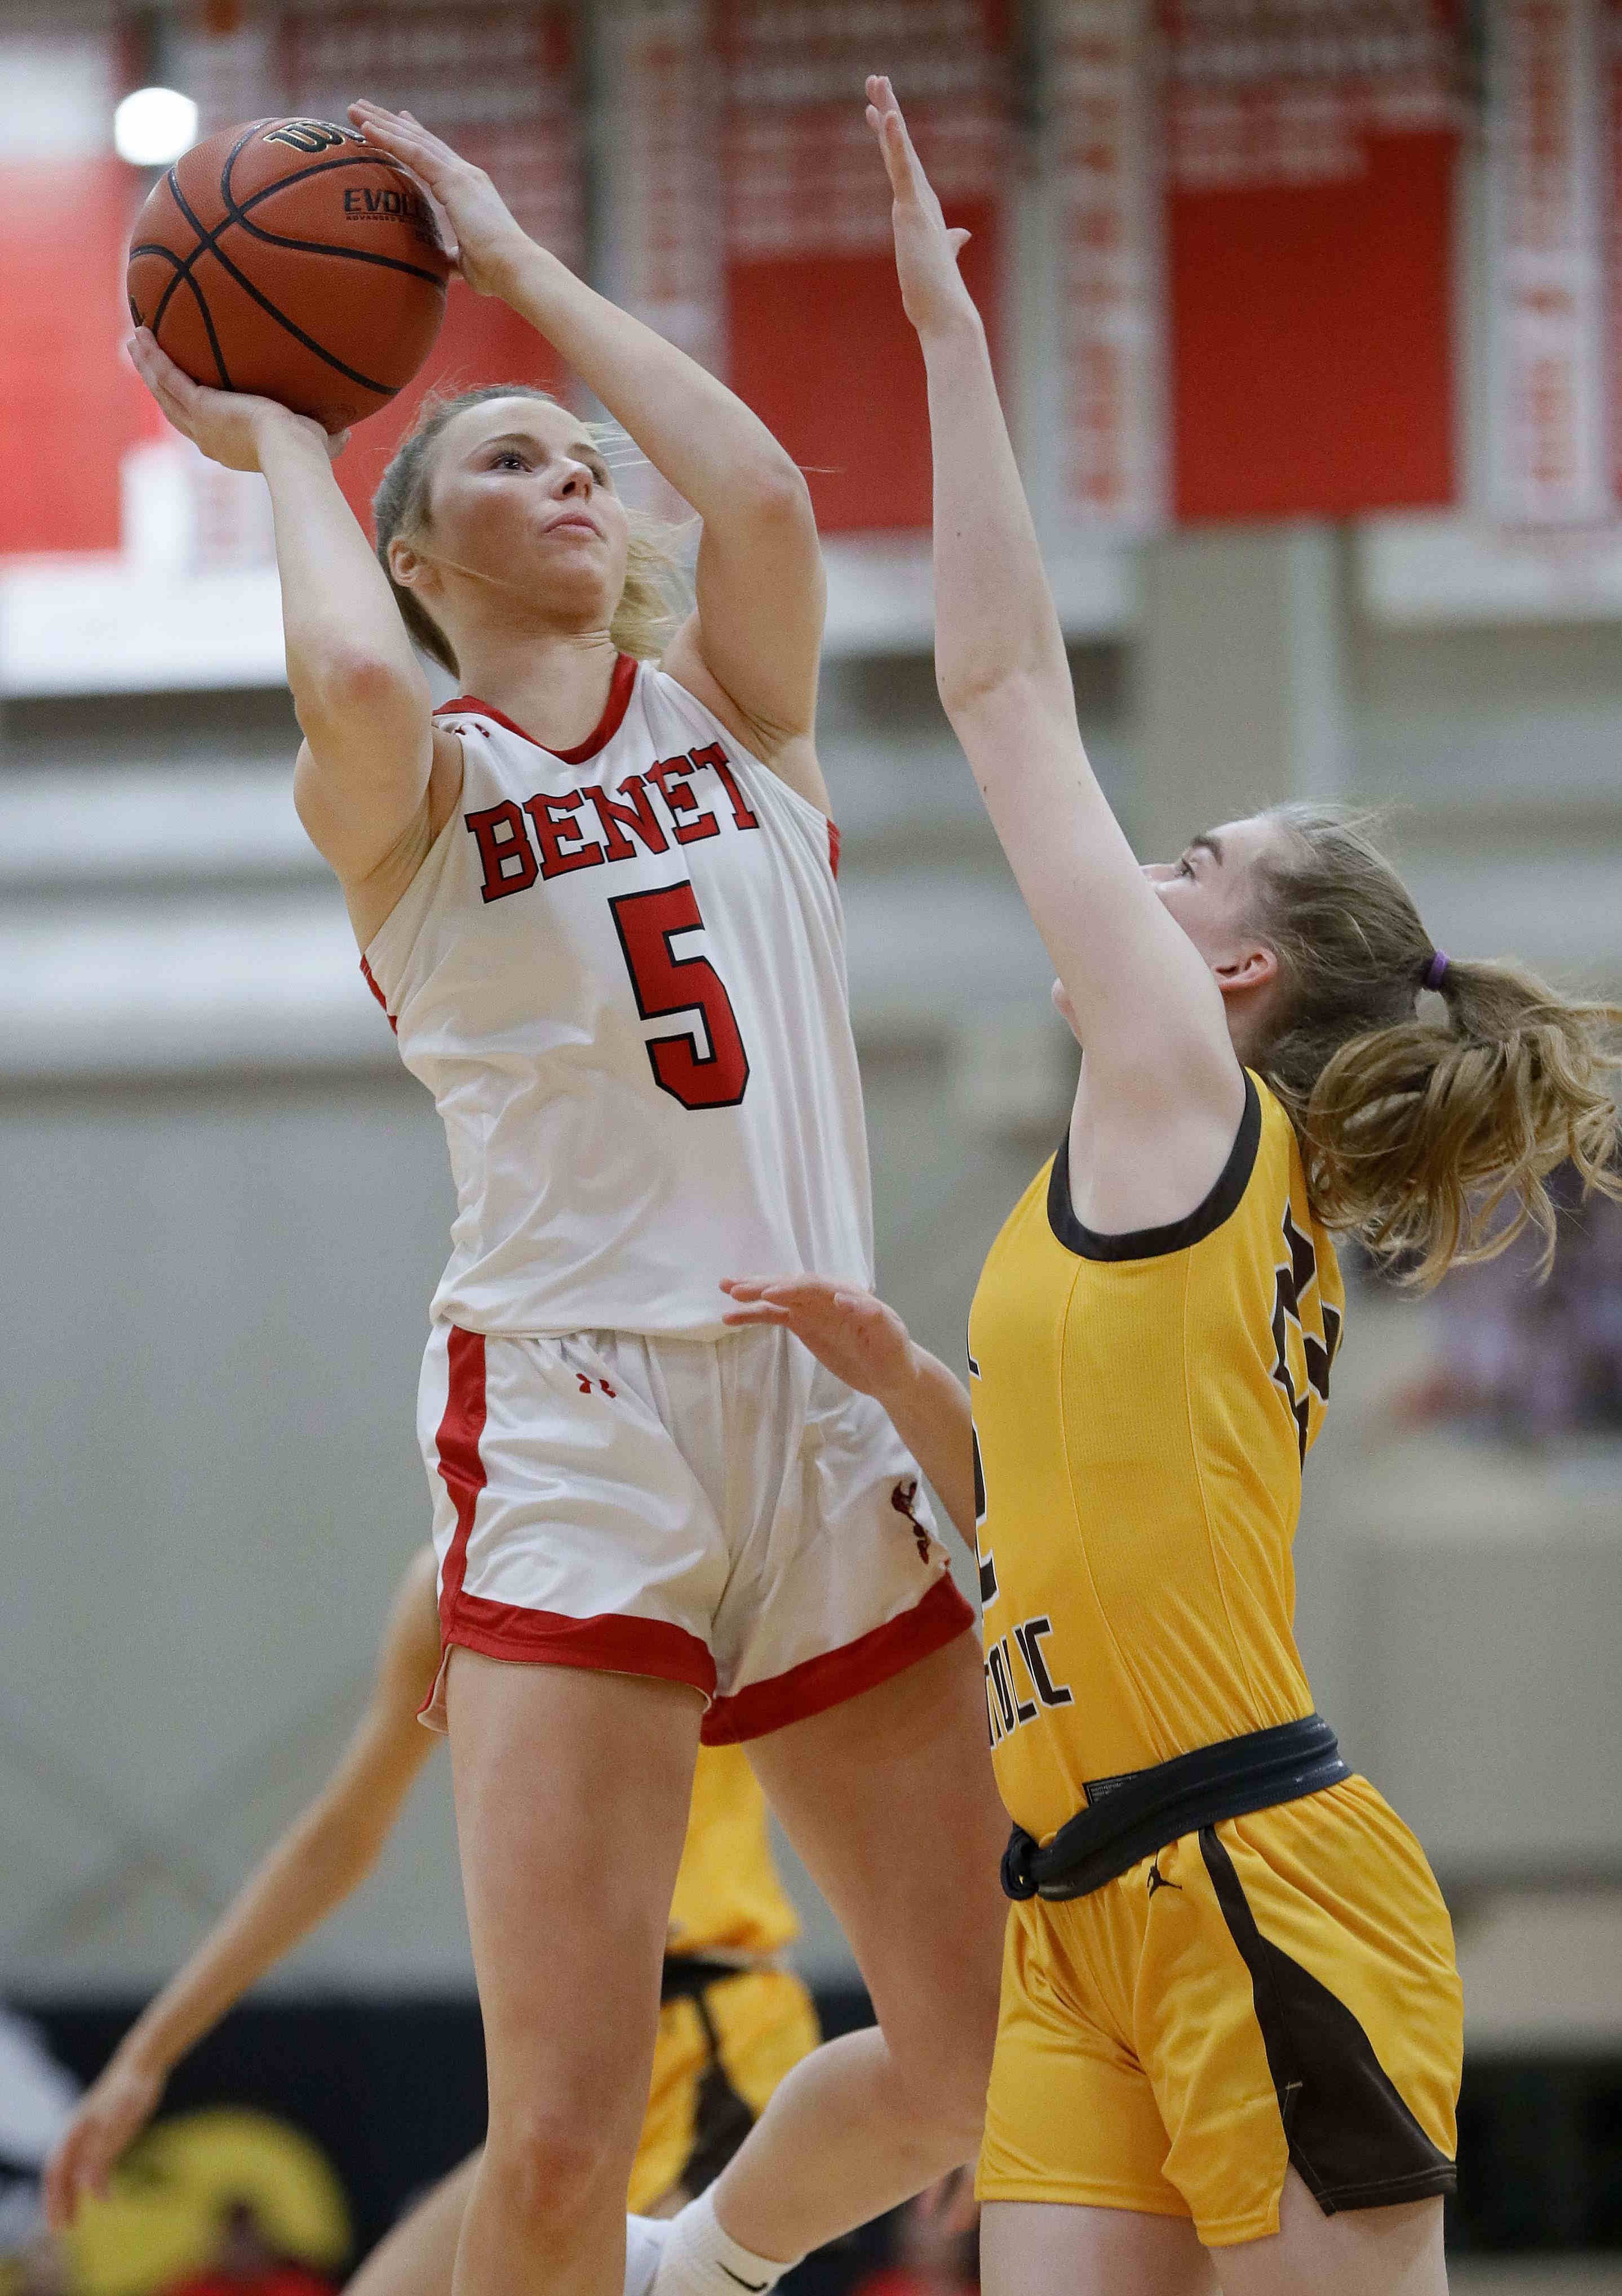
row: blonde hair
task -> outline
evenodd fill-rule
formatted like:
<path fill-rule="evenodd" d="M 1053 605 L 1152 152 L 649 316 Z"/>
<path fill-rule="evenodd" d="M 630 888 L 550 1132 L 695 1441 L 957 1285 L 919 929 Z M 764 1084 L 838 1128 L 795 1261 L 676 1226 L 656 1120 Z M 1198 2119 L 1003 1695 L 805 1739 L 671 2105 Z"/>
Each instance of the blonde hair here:
<path fill-rule="evenodd" d="M 555 396 L 530 383 L 507 382 L 482 386 L 449 396 L 430 395 L 383 473 L 373 502 L 376 554 L 408 632 L 418 645 L 455 676 L 462 675 L 452 643 L 412 591 L 396 581 L 389 562 L 389 544 L 399 535 L 409 538 L 430 525 L 434 447 L 452 420 L 468 407 L 495 399 L 519 396 L 561 406 Z M 624 586 L 610 624 L 610 636 L 619 651 L 643 660 L 658 660 L 674 634 L 684 605 L 685 584 L 676 555 L 680 529 L 639 512 L 628 511 L 629 545 Z"/>
<path fill-rule="evenodd" d="M 1257 924 L 1280 960 L 1282 1021 L 1254 1062 L 1295 1122 L 1315 1208 L 1328 1226 L 1353 1232 L 1380 1262 L 1401 1264 L 1401 1281 L 1427 1289 L 1453 1264 L 1494 1258 L 1531 1223 L 1544 1235 L 1543 1272 L 1552 1261 L 1556 1220 L 1546 1182 L 1569 1160 L 1588 1191 L 1622 1199 L 1618 1111 L 1613 1094 L 1622 1006 L 1566 997 L 1516 962 L 1439 959 L 1406 889 L 1372 840 L 1370 818 L 1291 804 L 1264 814 L 1282 832 L 1256 865 Z M 1439 1018 L 1421 1008 L 1418 996 L 1438 974 Z"/>

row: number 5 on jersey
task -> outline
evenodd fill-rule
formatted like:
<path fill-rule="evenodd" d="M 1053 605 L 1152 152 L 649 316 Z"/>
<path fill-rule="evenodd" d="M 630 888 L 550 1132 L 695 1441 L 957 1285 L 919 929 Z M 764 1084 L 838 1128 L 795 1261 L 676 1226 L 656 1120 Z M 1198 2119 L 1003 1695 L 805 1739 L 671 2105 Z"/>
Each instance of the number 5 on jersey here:
<path fill-rule="evenodd" d="M 647 1049 L 656 1084 L 684 1107 L 693 1111 L 738 1105 L 742 1101 L 750 1075 L 749 1061 L 726 988 L 706 957 L 676 957 L 672 944 L 677 936 L 703 929 L 703 921 L 691 880 L 616 898 L 609 903 L 642 1019 L 662 1019 L 680 1013 L 697 1016 L 683 1029 L 647 1038 Z"/>

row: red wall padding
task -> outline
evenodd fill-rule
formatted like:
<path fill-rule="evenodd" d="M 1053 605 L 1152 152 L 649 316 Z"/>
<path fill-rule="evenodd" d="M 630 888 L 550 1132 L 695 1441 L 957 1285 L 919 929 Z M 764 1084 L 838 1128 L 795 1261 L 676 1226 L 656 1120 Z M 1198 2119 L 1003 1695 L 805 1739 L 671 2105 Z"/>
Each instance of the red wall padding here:
<path fill-rule="evenodd" d="M 119 546 L 119 461 L 126 447 L 158 425 L 155 412 L 121 352 L 130 328 L 123 291 L 126 241 L 145 187 L 145 177 L 111 156 L 105 159 L 18 163 L 0 167 L 0 554 L 111 550 Z"/>

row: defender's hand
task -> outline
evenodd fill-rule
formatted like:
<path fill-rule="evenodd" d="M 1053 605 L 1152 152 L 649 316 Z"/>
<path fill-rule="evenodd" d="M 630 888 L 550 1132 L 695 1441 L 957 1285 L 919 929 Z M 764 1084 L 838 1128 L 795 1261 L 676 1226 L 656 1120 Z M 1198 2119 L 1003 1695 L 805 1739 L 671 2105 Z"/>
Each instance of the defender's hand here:
<path fill-rule="evenodd" d="M 44 2173 L 43 2185 L 47 2224 L 54 2233 L 67 2231 L 86 2198 L 104 2196 L 114 2164 L 149 2122 L 161 2100 L 165 2082 L 160 2073 L 115 2057 L 85 2095 L 53 2150 Z"/>
<path fill-rule="evenodd" d="M 161 349 L 151 331 L 142 327 L 130 339 L 127 348 L 133 365 L 170 423 L 212 460 L 228 469 L 250 472 L 260 470 L 266 440 L 279 430 L 320 441 L 329 457 L 335 459 L 348 442 L 348 431 L 330 436 L 318 422 L 266 398 L 209 388 L 194 381 Z"/>
<path fill-rule="evenodd" d="M 946 227 L 940 202 L 918 159 L 888 77 L 874 75 L 868 77 L 866 119 L 881 147 L 892 192 L 892 219 L 897 273 L 906 316 L 922 334 L 952 320 L 979 316 L 958 268 L 957 255 L 971 235 L 966 229 Z"/>
<path fill-rule="evenodd" d="M 768 1323 L 789 1329 L 826 1368 L 850 1387 L 881 1400 L 905 1382 L 912 1369 L 913 1347 L 905 1325 L 895 1312 L 870 1292 L 816 1275 L 774 1279 L 724 1279 L 721 1288 L 735 1304 L 721 1319 L 730 1326 Z"/>
<path fill-rule="evenodd" d="M 500 294 L 502 267 L 533 244 L 519 226 L 486 172 L 463 159 L 452 147 L 423 127 L 409 111 L 394 112 L 364 99 L 349 105 L 349 118 L 371 143 L 408 168 L 422 182 L 447 219 L 456 244 L 447 251 L 469 286 L 479 295 Z"/>

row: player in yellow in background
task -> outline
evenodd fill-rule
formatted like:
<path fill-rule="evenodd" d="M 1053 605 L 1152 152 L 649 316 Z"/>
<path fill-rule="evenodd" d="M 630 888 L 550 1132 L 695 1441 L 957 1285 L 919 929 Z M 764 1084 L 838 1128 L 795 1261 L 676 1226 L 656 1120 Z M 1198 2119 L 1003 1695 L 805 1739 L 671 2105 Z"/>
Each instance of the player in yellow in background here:
<path fill-rule="evenodd" d="M 1351 1774 L 1314 1703 L 1294 1640 L 1291 1553 L 1304 1463 L 1325 1406 L 1344 1307 L 1331 1230 L 1429 1281 L 1462 1254 L 1489 1252 L 1528 1219 L 1553 1233 L 1546 1177 L 1569 1157 L 1587 1184 L 1622 1195 L 1612 1082 L 1622 1010 L 1569 1002 L 1511 964 L 1450 964 L 1366 833 L 1329 813 L 1287 807 L 1207 831 L 1173 864 L 1139 867 L 1084 755 L 1062 637 L 957 250 L 885 79 L 869 81 L 869 118 L 888 166 L 902 299 L 924 350 L 935 462 L 936 673 L 943 701 L 1058 976 L 1056 1001 L 1085 1052 L 1067 1139 L 1013 1211 L 987 1260 L 970 1323 L 971 1399 L 872 1297 L 807 1278 L 730 1283 L 738 1319 L 783 1323 L 843 1378 L 879 1398 L 961 1528 L 977 1524 L 993 1759 L 1014 1827 L 1003 1864 L 1009 1913 L 998 2036 L 979 2169 L 986 2296 L 1441 2296 L 1443 2194 L 1452 2187 L 1462 2012 L 1447 1912 L 1417 1843 L 1368 1782 Z"/>
<path fill-rule="evenodd" d="M 373 1868 L 422 1767 L 439 1742 L 416 1718 L 441 1659 L 432 1549 L 424 1549 L 408 1567 L 393 1603 L 370 1704 L 326 1786 L 287 1829 L 185 1964 L 138 2020 L 80 2103 L 45 2171 L 46 2207 L 53 2227 L 67 2229 L 85 2198 L 103 2191 L 117 2161 L 153 2117 L 173 2067 L 292 1947 L 348 1896 Z M 799 1926 L 771 1859 L 765 1800 L 740 1746 L 700 1751 L 687 1834 L 673 1898 L 650 2097 L 627 2200 L 633 2212 L 663 2216 L 707 2186 L 732 2155 L 780 2080 L 820 2039 L 807 1988 L 776 1961 Z M 446 2177 L 395 2228 L 348 2284 L 352 2296 L 448 2296 L 457 2238 L 478 2155 Z"/>

